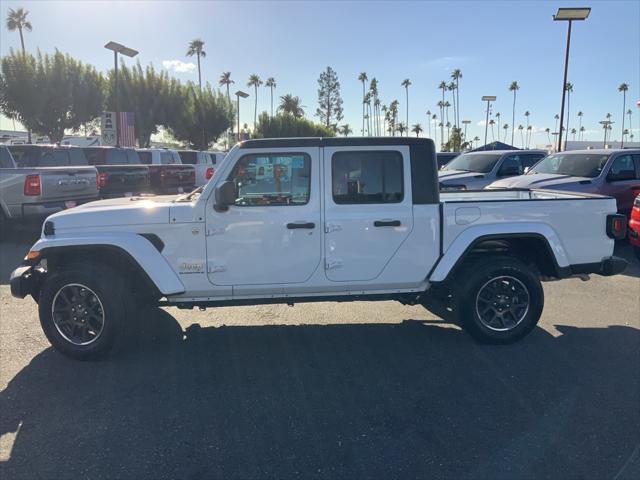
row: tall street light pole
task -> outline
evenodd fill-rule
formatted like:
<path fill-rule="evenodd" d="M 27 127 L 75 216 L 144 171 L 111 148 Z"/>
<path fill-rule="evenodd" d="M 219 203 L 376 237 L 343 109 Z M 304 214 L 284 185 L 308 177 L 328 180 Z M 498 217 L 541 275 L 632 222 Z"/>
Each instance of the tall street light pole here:
<path fill-rule="evenodd" d="M 464 125 L 464 139 L 466 143 L 467 133 L 467 126 L 472 122 L 469 120 L 462 120 L 462 122 Z"/>
<path fill-rule="evenodd" d="M 120 147 L 120 131 L 119 98 L 118 68 L 118 53 L 133 58 L 140 52 L 113 41 L 109 41 L 104 47 L 114 52 L 114 73 L 115 93 L 114 91 L 115 98 L 116 134 L 116 147 Z"/>
<path fill-rule="evenodd" d="M 564 66 L 564 74 L 562 88 L 562 95 L 560 115 L 560 126 L 558 138 L 557 150 L 558 152 L 562 151 L 562 141 L 565 101 L 568 72 L 568 67 L 572 22 L 585 20 L 589 15 L 591 8 L 586 7 L 584 8 L 559 8 L 557 12 L 553 17 L 553 21 L 567 21 L 568 25 L 566 46 Z"/>
<path fill-rule="evenodd" d="M 486 119 L 485 124 L 485 132 L 484 145 L 488 145 L 487 144 L 488 124 L 490 108 L 490 104 L 491 102 L 496 100 L 497 96 L 483 96 L 481 99 L 482 101 L 486 101 L 487 103 Z"/>
<path fill-rule="evenodd" d="M 237 140 L 240 141 L 240 98 L 246 98 L 250 95 L 245 92 L 238 90 L 235 94 L 237 98 Z"/>

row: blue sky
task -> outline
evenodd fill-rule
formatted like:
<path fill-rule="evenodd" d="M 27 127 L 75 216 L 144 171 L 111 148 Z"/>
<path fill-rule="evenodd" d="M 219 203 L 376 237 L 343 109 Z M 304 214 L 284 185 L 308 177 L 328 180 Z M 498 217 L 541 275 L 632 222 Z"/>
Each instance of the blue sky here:
<path fill-rule="evenodd" d="M 301 97 L 308 118 L 315 118 L 318 74 L 329 64 L 338 72 L 345 111 L 345 120 L 357 132 L 361 124 L 361 84 L 356 80 L 360 71 L 378 79 L 382 103 L 400 100 L 400 120 L 405 118 L 405 97 L 400 82 L 409 77 L 413 84 L 409 90 L 409 123 L 426 125 L 426 110 L 437 111 L 436 102 L 440 99 L 439 82 L 448 78 L 453 67 L 461 69 L 463 77 L 460 83 L 461 116 L 472 121 L 467 134 L 484 138 L 482 95 L 498 95 L 493 112 L 501 112 L 502 123 L 511 123 L 512 94 L 506 89 L 513 79 L 520 83 L 516 108 L 516 124 L 525 124 L 524 110 L 531 111 L 530 123 L 540 132 L 533 136 L 533 143 L 546 143 L 545 127 L 554 128 L 553 115 L 559 112 L 566 28 L 566 23 L 551 21 L 558 6 L 592 6 L 589 20 L 573 24 L 569 79 L 575 86 L 571 101 L 571 127 L 577 125 L 576 111 L 582 110 L 588 139 L 602 139 L 599 123 L 609 111 L 616 122 L 613 137 L 619 139 L 622 96 L 616 89 L 621 82 L 630 84 L 626 106 L 633 109 L 633 127 L 636 139 L 640 139 L 640 110 L 634 105 L 640 98 L 640 1 L 449 1 L 397 2 L 375 1 L 334 2 L 290 1 L 280 2 L 154 1 L 85 1 L 1 1 L 2 16 L 11 7 L 25 7 L 35 29 L 24 38 L 28 51 L 60 49 L 104 71 L 112 66 L 112 56 L 102 46 L 110 39 L 138 49 L 141 64 L 171 65 L 172 74 L 182 80 L 197 80 L 197 72 L 188 65 L 196 60 L 185 56 L 188 42 L 197 36 L 204 40 L 207 56 L 203 61 L 203 79 L 216 84 L 221 71 L 231 71 L 233 80 L 244 89 L 249 75 L 255 72 L 264 79 L 272 75 L 277 81 L 276 95 L 291 93 Z M 19 46 L 18 34 L 0 30 L 0 54 Z M 253 92 L 241 105 L 241 121 L 251 124 L 253 117 Z M 269 89 L 262 87 L 258 92 L 259 111 L 269 109 Z M 1 119 L 1 128 L 10 128 L 11 122 Z"/>

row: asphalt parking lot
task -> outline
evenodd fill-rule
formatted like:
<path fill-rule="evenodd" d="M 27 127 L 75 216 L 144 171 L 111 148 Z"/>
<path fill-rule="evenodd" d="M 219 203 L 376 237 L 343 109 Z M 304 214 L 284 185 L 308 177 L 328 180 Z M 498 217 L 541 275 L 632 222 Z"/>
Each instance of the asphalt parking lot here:
<path fill-rule="evenodd" d="M 419 307 L 406 307 L 393 303 L 323 304 L 222 308 L 205 312 L 156 309 L 140 312 L 140 335 L 127 350 L 103 362 L 78 362 L 64 358 L 50 347 L 39 327 L 35 302 L 11 298 L 7 278 L 37 233 L 28 230 L 16 232 L 0 245 L 0 472 L 1 479 L 66 478 L 550 478 L 640 479 L 640 265 L 624 245 L 616 251 L 632 263 L 625 274 L 613 278 L 593 277 L 588 283 L 575 279 L 545 284 L 546 308 L 539 327 L 522 342 L 509 346 L 480 346 L 467 335 Z"/>

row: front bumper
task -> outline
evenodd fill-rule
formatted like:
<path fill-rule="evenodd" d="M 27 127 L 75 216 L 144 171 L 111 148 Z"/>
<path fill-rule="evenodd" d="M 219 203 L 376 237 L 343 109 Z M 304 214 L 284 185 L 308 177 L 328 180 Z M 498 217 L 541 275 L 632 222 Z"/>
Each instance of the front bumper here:
<path fill-rule="evenodd" d="M 595 274 L 605 276 L 609 276 L 616 275 L 623 272 L 627 268 L 628 263 L 625 259 L 614 256 L 604 258 L 601 262 L 574 265 L 570 266 L 571 274 L 575 275 L 590 274 Z"/>
<path fill-rule="evenodd" d="M 12 273 L 10 279 L 10 288 L 12 296 L 22 299 L 27 295 L 34 292 L 38 282 L 38 276 L 32 265 L 25 265 L 23 264 L 15 269 Z"/>

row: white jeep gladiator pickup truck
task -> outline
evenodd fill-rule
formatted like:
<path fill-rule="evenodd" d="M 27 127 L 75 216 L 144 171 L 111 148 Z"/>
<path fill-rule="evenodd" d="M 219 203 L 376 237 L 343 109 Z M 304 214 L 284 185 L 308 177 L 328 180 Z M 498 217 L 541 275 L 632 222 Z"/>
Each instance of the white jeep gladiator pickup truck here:
<path fill-rule="evenodd" d="M 41 324 L 52 345 L 63 353 L 78 358 L 102 356 L 123 336 L 139 303 L 183 308 L 323 301 L 389 300 L 422 305 L 447 321 L 456 322 L 480 342 L 507 343 L 521 338 L 534 328 L 542 312 L 544 299 L 540 281 L 590 274 L 613 275 L 625 269 L 625 260 L 612 256 L 615 239 L 625 237 L 626 219 L 616 213 L 616 201 L 608 197 L 537 190 L 439 192 L 434 144 L 431 140 L 411 138 L 299 138 L 251 140 L 236 145 L 208 184 L 187 195 L 113 199 L 96 202 L 48 217 L 41 235 L 10 279 L 12 294 L 20 298 L 30 295 L 38 302 Z"/>

